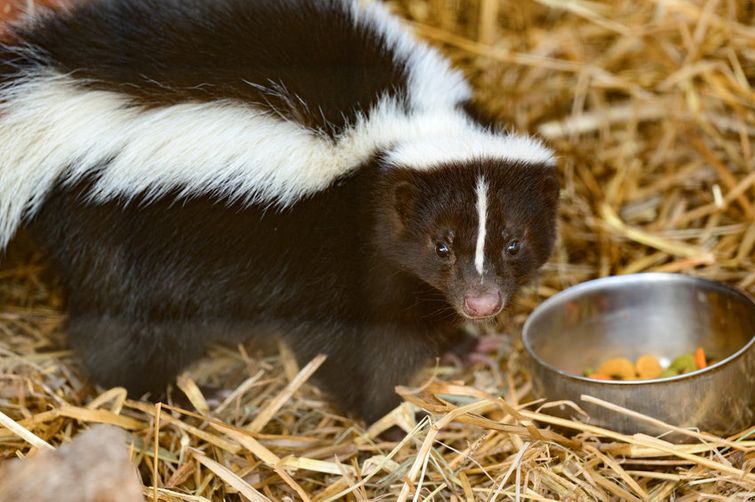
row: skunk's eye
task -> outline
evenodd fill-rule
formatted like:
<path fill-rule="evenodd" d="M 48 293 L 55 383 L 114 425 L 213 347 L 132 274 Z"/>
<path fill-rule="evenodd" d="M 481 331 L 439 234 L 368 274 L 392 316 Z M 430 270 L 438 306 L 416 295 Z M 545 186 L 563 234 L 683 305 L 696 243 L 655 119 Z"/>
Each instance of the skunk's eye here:
<path fill-rule="evenodd" d="M 447 259 L 451 256 L 451 251 L 449 247 L 446 243 L 442 242 L 437 242 L 435 246 L 435 250 L 437 255 L 442 259 Z"/>
<path fill-rule="evenodd" d="M 514 256 L 518 255 L 521 249 L 521 242 L 518 240 L 511 240 L 506 247 L 506 253 L 510 256 Z"/>

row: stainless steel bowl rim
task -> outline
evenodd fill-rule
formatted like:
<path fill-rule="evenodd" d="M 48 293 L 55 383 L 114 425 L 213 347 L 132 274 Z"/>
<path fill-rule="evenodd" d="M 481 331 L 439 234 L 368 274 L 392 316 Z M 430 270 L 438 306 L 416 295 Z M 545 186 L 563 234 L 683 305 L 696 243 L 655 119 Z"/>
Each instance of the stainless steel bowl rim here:
<path fill-rule="evenodd" d="M 589 291 L 600 289 L 605 286 L 620 283 L 630 284 L 635 283 L 667 282 L 672 281 L 691 284 L 700 283 L 719 289 L 740 297 L 755 308 L 755 299 L 744 291 L 716 281 L 681 274 L 653 272 L 604 277 L 584 282 L 568 288 L 552 296 L 535 308 L 526 321 L 523 328 L 522 337 L 523 344 L 528 354 L 540 365 L 547 369 L 565 377 L 594 384 L 611 385 L 640 385 L 663 384 L 695 377 L 725 366 L 739 358 L 755 345 L 755 334 L 740 349 L 714 364 L 702 369 L 676 376 L 656 379 L 636 380 L 603 380 L 590 378 L 560 369 L 544 361 L 531 346 L 529 340 L 529 332 L 533 321 L 544 311 L 553 304 L 563 302 Z"/>

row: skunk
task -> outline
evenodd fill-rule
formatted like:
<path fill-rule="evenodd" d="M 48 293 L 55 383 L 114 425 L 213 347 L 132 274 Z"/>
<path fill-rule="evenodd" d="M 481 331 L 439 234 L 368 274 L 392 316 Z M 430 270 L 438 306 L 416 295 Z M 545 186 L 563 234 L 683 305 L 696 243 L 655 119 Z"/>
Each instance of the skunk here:
<path fill-rule="evenodd" d="M 459 327 L 467 320 L 490 320 L 510 302 L 513 294 L 549 257 L 555 238 L 558 186 L 553 152 L 536 139 L 496 130 L 474 104 L 469 85 L 436 50 L 422 44 L 382 4 L 343 0 L 89 0 L 64 10 L 41 14 L 11 27 L 10 40 L 0 47 L 0 246 L 4 246 L 23 225 L 48 249 L 63 284 L 69 316 L 69 337 L 88 374 L 101 385 L 125 385 L 132 395 L 160 394 L 180 370 L 199 357 L 209 342 L 239 343 L 258 333 L 279 332 L 303 363 L 320 352 L 329 356 L 315 378 L 341 409 L 373 422 L 399 403 L 394 386 L 408 382 L 419 367 L 460 342 Z"/>

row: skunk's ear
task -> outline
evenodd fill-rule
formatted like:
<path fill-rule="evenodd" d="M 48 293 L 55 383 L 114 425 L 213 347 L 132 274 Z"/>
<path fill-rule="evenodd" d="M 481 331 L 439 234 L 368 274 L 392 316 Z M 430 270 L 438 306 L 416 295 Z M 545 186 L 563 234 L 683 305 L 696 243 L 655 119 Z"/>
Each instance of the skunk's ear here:
<path fill-rule="evenodd" d="M 414 185 L 407 181 L 402 181 L 393 186 L 393 206 L 403 222 L 406 220 L 412 212 L 417 199 L 417 190 Z"/>

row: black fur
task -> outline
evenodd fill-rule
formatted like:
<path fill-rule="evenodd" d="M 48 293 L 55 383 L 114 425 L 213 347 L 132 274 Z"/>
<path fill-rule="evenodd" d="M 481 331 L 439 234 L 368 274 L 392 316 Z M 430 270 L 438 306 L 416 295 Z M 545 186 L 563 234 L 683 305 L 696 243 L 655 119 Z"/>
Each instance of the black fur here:
<path fill-rule="evenodd" d="M 115 91 L 131 95 L 137 105 L 156 106 L 192 101 L 231 100 L 245 102 L 334 136 L 361 113 L 366 113 L 382 95 L 405 95 L 407 82 L 406 70 L 373 28 L 362 25 L 356 27 L 341 0 L 87 0 L 70 12 L 47 16 L 31 26 L 16 28 L 14 36 L 43 56 L 43 65 L 80 79 L 89 88 Z M 15 63 L 28 68 L 40 65 L 40 57 L 24 50 Z"/>
<path fill-rule="evenodd" d="M 489 160 L 476 166 L 449 165 L 429 172 L 380 168 L 379 161 L 364 167 L 357 175 L 283 212 L 265 211 L 258 207 L 227 206 L 205 197 L 177 202 L 169 197 L 148 205 L 111 203 L 95 205 L 84 202 L 88 186 L 57 190 L 40 211 L 30 228 L 46 243 L 63 275 L 70 316 L 70 340 L 94 378 L 105 385 L 127 385 L 134 395 L 149 391 L 159 393 L 181 368 L 199 356 L 207 343 L 215 341 L 237 342 L 253 336 L 261 327 L 273 327 L 282 332 L 303 363 L 322 351 L 330 357 L 316 377 L 342 408 L 374 421 L 398 402 L 394 386 L 408 381 L 417 368 L 449 347 L 461 320 L 454 301 L 468 273 L 476 226 L 473 192 L 477 173 L 484 173 L 491 184 L 491 209 L 497 216 L 490 230 L 489 256 L 497 256 L 493 275 L 505 292 L 510 293 L 546 260 L 553 245 L 557 184 L 552 166 L 504 165 Z M 434 238 L 448 229 L 456 229 L 456 264 L 443 263 L 434 253 Z M 404 216 L 394 207 L 393 188 L 404 182 L 412 186 L 412 209 Z M 506 258 L 501 249 L 511 237 L 523 237 L 525 230 L 530 237 L 517 259 Z"/>

